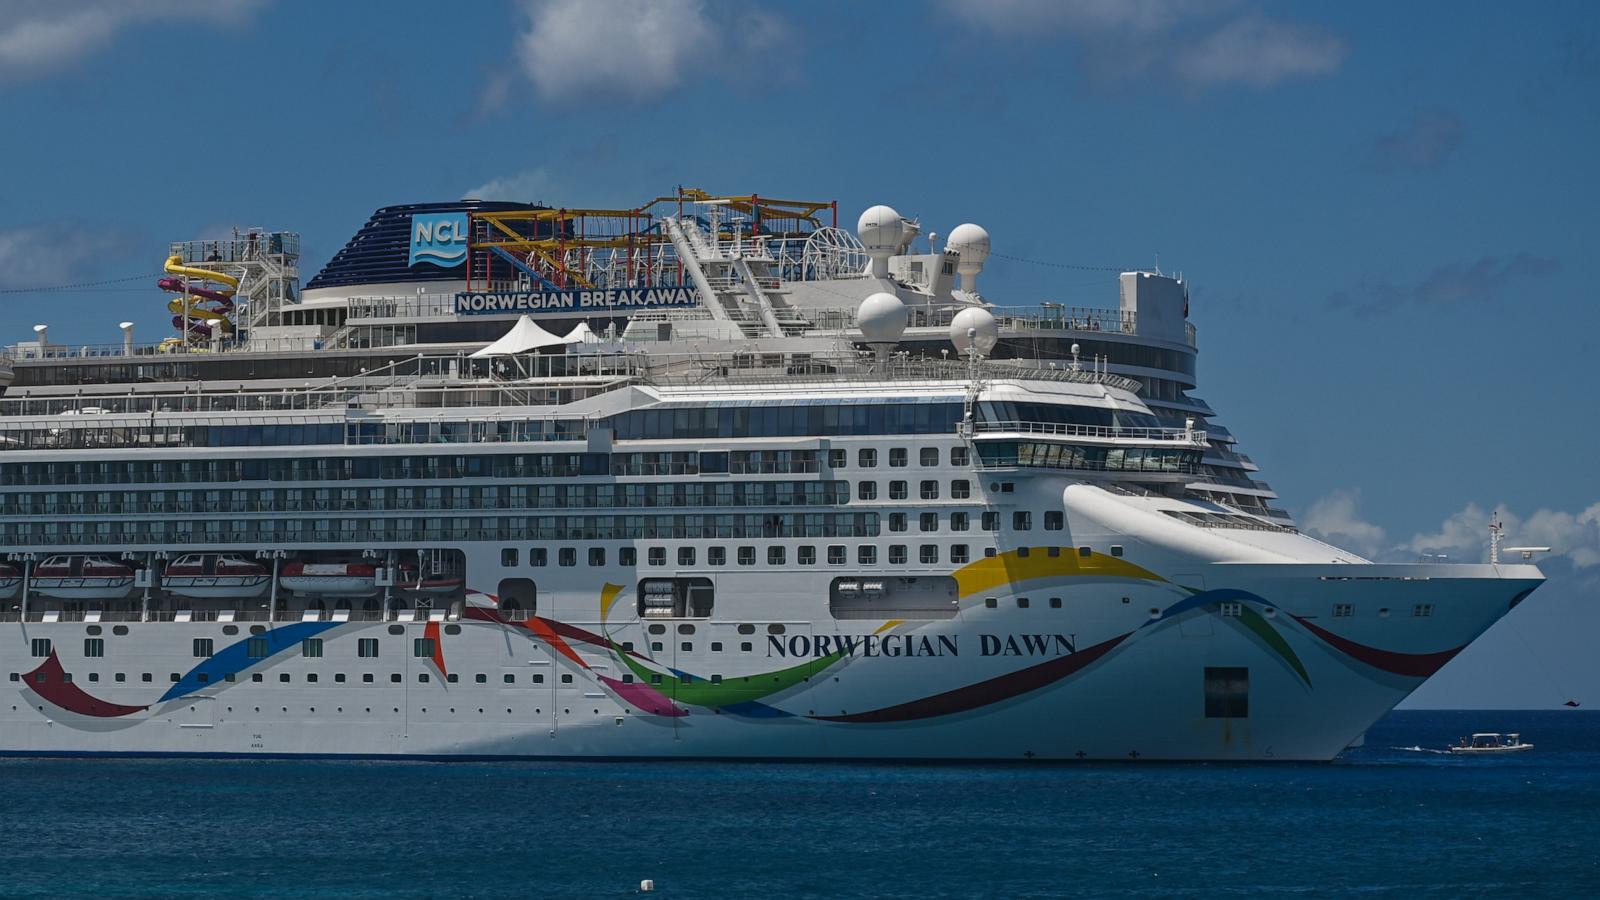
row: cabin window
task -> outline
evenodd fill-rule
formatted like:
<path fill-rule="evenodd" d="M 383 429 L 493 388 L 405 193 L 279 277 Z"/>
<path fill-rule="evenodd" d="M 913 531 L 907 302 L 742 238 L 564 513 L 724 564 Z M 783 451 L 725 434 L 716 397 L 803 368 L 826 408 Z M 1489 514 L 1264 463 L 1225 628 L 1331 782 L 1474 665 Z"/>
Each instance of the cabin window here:
<path fill-rule="evenodd" d="M 797 556 L 799 565 L 814 565 L 817 560 L 815 545 L 803 545 L 798 548 Z"/>
<path fill-rule="evenodd" d="M 654 546 L 647 549 L 647 555 L 648 565 L 653 566 L 666 566 L 666 555 L 664 547 Z"/>
<path fill-rule="evenodd" d="M 432 639 L 423 637 L 413 639 L 413 651 L 414 657 L 419 658 L 430 659 L 435 655 L 436 649 L 436 642 Z"/>
<path fill-rule="evenodd" d="M 501 552 L 501 566 L 505 568 L 512 568 L 517 566 L 519 561 L 519 552 L 517 548 L 503 548 Z"/>
<path fill-rule="evenodd" d="M 877 561 L 877 549 L 875 545 L 860 545 L 858 548 L 858 563 L 864 565 L 875 565 Z"/>
<path fill-rule="evenodd" d="M 933 512 L 924 512 L 919 517 L 919 530 L 923 532 L 936 532 L 938 529 L 938 514 Z"/>
<path fill-rule="evenodd" d="M 677 553 L 677 565 L 686 567 L 695 565 L 696 555 L 696 549 L 691 546 L 679 546 Z"/>
<path fill-rule="evenodd" d="M 302 658 L 321 658 L 323 655 L 323 639 L 319 638 L 308 638 L 301 641 Z"/>
<path fill-rule="evenodd" d="M 1013 511 L 1012 526 L 1013 530 L 1020 531 L 1031 530 L 1032 526 L 1031 512 L 1027 511 Z"/>
<path fill-rule="evenodd" d="M 1056 510 L 1045 511 L 1043 518 L 1043 526 L 1045 530 L 1062 530 L 1064 526 L 1064 515 L 1062 511 Z"/>
<path fill-rule="evenodd" d="M 833 449 L 829 451 L 829 466 L 832 468 L 844 468 L 847 464 L 848 454 L 846 450 L 840 449 Z"/>
<path fill-rule="evenodd" d="M 1351 617 L 1353 614 L 1353 604 L 1334 604 L 1332 611 L 1332 616 L 1338 618 Z"/>
<path fill-rule="evenodd" d="M 737 561 L 739 565 L 745 566 L 754 565 L 756 561 L 755 547 L 751 546 L 741 546 L 737 548 Z"/>
<path fill-rule="evenodd" d="M 1242 614 L 1242 604 L 1237 601 L 1224 601 L 1219 604 L 1219 613 L 1223 617 L 1239 618 Z"/>
<path fill-rule="evenodd" d="M 970 561 L 970 555 L 969 546 L 965 544 L 953 544 L 950 549 L 950 561 L 954 564 L 963 564 Z"/>
<path fill-rule="evenodd" d="M 981 515 L 981 522 L 980 526 L 982 530 L 990 532 L 998 531 L 999 525 L 999 513 L 996 511 L 984 511 Z"/>
<path fill-rule="evenodd" d="M 588 551 L 588 565 L 592 567 L 603 567 L 606 563 L 606 552 L 604 547 L 591 547 Z"/>
<path fill-rule="evenodd" d="M 558 565 L 562 567 L 575 567 L 577 559 L 576 548 L 572 547 L 563 547 L 558 549 Z"/>
<path fill-rule="evenodd" d="M 1434 607 L 1433 604 L 1416 604 L 1413 608 L 1413 617 L 1432 617 Z"/>
<path fill-rule="evenodd" d="M 904 467 L 908 465 L 908 453 L 907 448 L 901 447 L 891 448 L 889 452 L 889 465 L 892 467 Z"/>
<path fill-rule="evenodd" d="M 877 466 L 877 450 L 872 448 L 859 449 L 857 457 L 858 461 L 858 466 L 862 468 L 872 468 Z"/>
<path fill-rule="evenodd" d="M 547 549 L 542 547 L 530 548 L 529 555 L 529 565 L 536 567 L 543 567 L 547 565 L 548 557 Z"/>
<path fill-rule="evenodd" d="M 969 515 L 965 512 L 951 512 L 949 519 L 949 529 L 953 531 L 965 531 L 969 530 Z"/>
<path fill-rule="evenodd" d="M 196 658 L 208 658 L 213 656 L 213 639 L 209 638 L 195 638 L 192 642 L 192 655 Z"/>
<path fill-rule="evenodd" d="M 965 479 L 955 479 L 950 482 L 950 496 L 954 499 L 968 499 L 971 495 L 971 489 L 970 482 Z"/>
<path fill-rule="evenodd" d="M 920 449 L 919 454 L 919 464 L 924 467 L 929 467 L 938 465 L 939 452 L 937 447 L 925 447 Z"/>
<path fill-rule="evenodd" d="M 939 498 L 939 481 L 930 479 L 921 481 L 919 487 L 919 495 L 922 500 L 935 500 Z"/>
<path fill-rule="evenodd" d="M 622 547 L 619 552 L 619 564 L 623 566 L 636 566 L 637 555 L 636 548 L 632 547 Z"/>
<path fill-rule="evenodd" d="M 714 566 L 722 566 L 726 564 L 726 548 L 721 546 L 715 546 L 708 549 L 708 564 Z"/>
<path fill-rule="evenodd" d="M 104 657 L 104 638 L 87 638 L 84 642 L 84 656 L 87 658 L 100 658 Z"/>
<path fill-rule="evenodd" d="M 1017 607 L 1020 609 L 1026 609 L 1030 607 L 1030 599 L 1026 597 L 1017 597 L 1016 600 Z"/>
<path fill-rule="evenodd" d="M 889 545 L 888 556 L 888 563 L 892 565 L 904 565 L 907 561 L 907 545 Z"/>
<path fill-rule="evenodd" d="M 956 446 L 951 448 L 950 453 L 950 464 L 953 466 L 966 466 L 970 464 L 970 456 L 969 449 L 965 446 Z"/>
<path fill-rule="evenodd" d="M 49 657 L 52 648 L 51 639 L 45 638 L 35 638 L 31 640 L 31 646 L 32 656 L 38 658 Z"/>
<path fill-rule="evenodd" d="M 781 565 L 785 564 L 786 554 L 786 549 L 782 546 L 769 546 L 767 553 L 767 565 Z"/>
<path fill-rule="evenodd" d="M 1049 606 L 1053 609 L 1060 609 L 1062 606 L 1062 598 L 1058 597 L 1051 597 L 1049 600 Z"/>
<path fill-rule="evenodd" d="M 908 498 L 908 482 L 903 480 L 892 480 L 889 484 L 889 499 L 894 500 L 903 500 Z"/>
<path fill-rule="evenodd" d="M 246 641 L 247 645 L 246 649 L 248 657 L 254 659 L 261 659 L 266 658 L 269 654 L 269 640 L 265 638 L 251 638 Z"/>
<path fill-rule="evenodd" d="M 1204 672 L 1204 705 L 1206 718 L 1248 718 L 1249 675 L 1247 667 L 1205 667 Z"/>
<path fill-rule="evenodd" d="M 888 529 L 892 532 L 903 532 L 907 530 L 907 517 L 905 513 L 890 513 L 888 523 Z"/>
<path fill-rule="evenodd" d="M 875 500 L 877 497 L 877 481 L 860 481 L 858 484 L 858 499 L 865 501 Z"/>

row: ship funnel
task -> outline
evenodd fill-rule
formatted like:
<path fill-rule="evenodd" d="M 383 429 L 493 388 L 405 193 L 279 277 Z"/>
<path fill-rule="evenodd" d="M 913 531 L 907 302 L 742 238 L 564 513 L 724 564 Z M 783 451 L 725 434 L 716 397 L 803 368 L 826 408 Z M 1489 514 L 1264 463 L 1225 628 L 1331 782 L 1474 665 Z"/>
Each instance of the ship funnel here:
<path fill-rule="evenodd" d="M 119 324 L 123 334 L 123 355 L 132 357 L 134 345 L 134 322 L 125 321 Z"/>

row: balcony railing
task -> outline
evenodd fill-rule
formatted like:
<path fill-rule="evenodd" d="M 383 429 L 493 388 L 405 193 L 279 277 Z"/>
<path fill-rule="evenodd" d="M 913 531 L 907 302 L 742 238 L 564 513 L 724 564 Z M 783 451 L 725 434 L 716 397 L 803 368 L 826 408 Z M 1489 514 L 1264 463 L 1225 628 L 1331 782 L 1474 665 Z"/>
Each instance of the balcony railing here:
<path fill-rule="evenodd" d="M 1007 421 L 989 422 L 977 422 L 975 428 L 977 433 L 1036 434 L 1074 438 L 1149 442 L 1178 443 L 1199 447 L 1207 446 L 1206 432 L 1177 428 L 1124 427 L 1021 421 Z"/>

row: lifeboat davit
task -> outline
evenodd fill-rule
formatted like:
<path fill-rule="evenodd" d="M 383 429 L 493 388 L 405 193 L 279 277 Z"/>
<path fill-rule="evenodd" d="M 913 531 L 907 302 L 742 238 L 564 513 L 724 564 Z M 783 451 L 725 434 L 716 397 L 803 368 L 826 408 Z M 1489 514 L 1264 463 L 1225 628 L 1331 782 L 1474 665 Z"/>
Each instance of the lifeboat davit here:
<path fill-rule="evenodd" d="M 7 564 L 0 564 L 0 600 L 8 600 L 17 597 L 20 593 L 22 581 L 21 571 L 15 566 Z"/>
<path fill-rule="evenodd" d="M 395 586 L 400 590 L 411 594 L 434 595 L 448 595 L 456 592 L 464 586 L 464 578 L 461 574 L 439 573 L 420 574 L 417 566 L 403 565 L 398 570 L 399 578 Z"/>
<path fill-rule="evenodd" d="M 298 561 L 284 563 L 280 571 L 279 586 L 296 593 L 344 597 L 365 597 L 376 593 L 376 567 L 368 563 L 310 563 Z"/>
<path fill-rule="evenodd" d="M 165 568 L 162 579 L 162 587 L 173 594 L 200 599 L 245 599 L 258 597 L 266 592 L 270 584 L 271 577 L 264 565 L 245 559 L 237 554 L 194 553 L 181 556 Z"/>
<path fill-rule="evenodd" d="M 108 600 L 124 598 L 131 593 L 134 585 L 134 570 L 129 566 L 98 556 L 58 555 L 47 558 L 32 570 L 32 589 L 40 594 L 63 599 L 84 600 Z"/>

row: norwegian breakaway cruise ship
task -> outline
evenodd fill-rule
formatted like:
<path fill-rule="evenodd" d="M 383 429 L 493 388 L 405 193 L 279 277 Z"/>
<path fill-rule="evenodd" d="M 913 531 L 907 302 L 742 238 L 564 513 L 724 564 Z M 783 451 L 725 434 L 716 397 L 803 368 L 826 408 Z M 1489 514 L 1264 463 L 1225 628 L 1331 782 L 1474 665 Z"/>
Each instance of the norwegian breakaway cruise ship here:
<path fill-rule="evenodd" d="M 1330 760 L 1543 581 L 1534 565 L 1378 565 L 1302 534 L 1195 389 L 1196 343 L 1184 282 L 1152 271 L 1123 272 L 1105 307 L 1000 307 L 977 291 L 990 236 L 969 223 L 940 238 L 880 205 L 843 230 L 835 204 L 679 191 L 632 210 L 574 209 L 474 201 L 381 208 L 303 289 L 297 234 L 252 230 L 228 240 L 174 243 L 160 284 L 173 336 L 85 348 L 51 344 L 47 323 L 6 353 L 0 426 L 0 754 L 404 755 L 434 757 Z"/>

